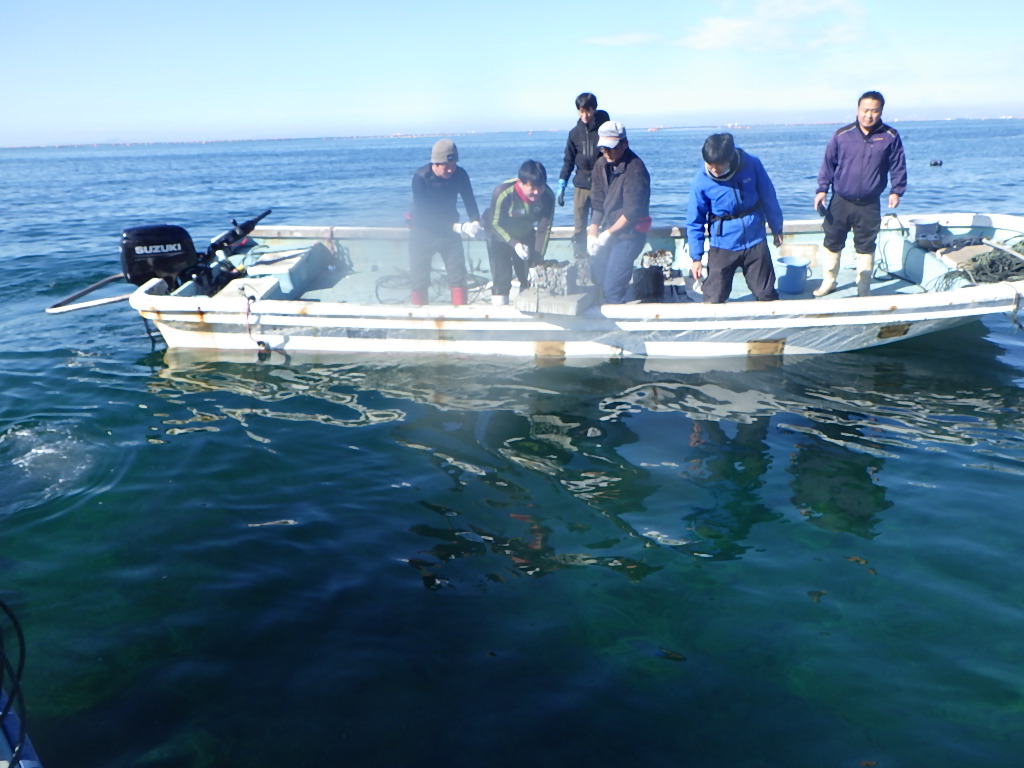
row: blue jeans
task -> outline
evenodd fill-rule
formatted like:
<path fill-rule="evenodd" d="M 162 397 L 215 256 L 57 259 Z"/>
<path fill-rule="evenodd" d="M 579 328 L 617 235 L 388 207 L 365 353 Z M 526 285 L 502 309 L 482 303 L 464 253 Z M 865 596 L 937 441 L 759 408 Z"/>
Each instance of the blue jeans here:
<path fill-rule="evenodd" d="M 635 260 L 640 254 L 646 242 L 646 233 L 632 233 L 627 235 L 613 236 L 607 245 L 594 257 L 592 281 L 603 289 L 603 303 L 616 304 L 624 303 L 629 283 L 631 279 Z"/>

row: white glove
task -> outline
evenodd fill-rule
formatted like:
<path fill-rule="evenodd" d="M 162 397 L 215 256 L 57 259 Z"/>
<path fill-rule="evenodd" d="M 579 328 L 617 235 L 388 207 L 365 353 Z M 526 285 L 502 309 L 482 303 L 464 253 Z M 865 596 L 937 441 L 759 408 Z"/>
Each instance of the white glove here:
<path fill-rule="evenodd" d="M 590 256 L 595 257 L 600 247 L 598 243 L 599 238 L 594 236 L 588 236 L 587 241 L 587 251 Z"/>
<path fill-rule="evenodd" d="M 514 247 L 515 252 L 520 259 L 524 261 L 528 261 L 529 253 L 528 248 L 525 244 L 521 243 L 517 243 Z"/>
<path fill-rule="evenodd" d="M 608 230 L 606 230 L 597 237 L 597 245 L 598 249 L 599 249 L 605 246 L 611 238 L 613 234 Z"/>
<path fill-rule="evenodd" d="M 462 234 L 462 226 L 459 222 L 455 222 L 452 226 L 453 232 L 457 234 Z"/>
<path fill-rule="evenodd" d="M 471 238 L 478 238 L 482 233 L 484 228 L 479 221 L 473 221 L 465 223 L 461 227 L 461 232 Z"/>

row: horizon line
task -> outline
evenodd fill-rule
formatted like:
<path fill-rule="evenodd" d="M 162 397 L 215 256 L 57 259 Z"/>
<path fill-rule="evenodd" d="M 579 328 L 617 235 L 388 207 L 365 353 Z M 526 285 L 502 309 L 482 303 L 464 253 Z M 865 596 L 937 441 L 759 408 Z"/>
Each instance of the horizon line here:
<path fill-rule="evenodd" d="M 274 141 L 342 141 L 346 140 L 402 138 L 426 138 L 446 136 L 467 136 L 497 134 L 508 134 L 561 133 L 566 131 L 561 128 L 495 131 L 474 131 L 409 133 L 403 132 L 372 134 L 359 134 L 332 136 L 308 136 L 206 139 L 152 140 L 112 140 L 89 142 L 11 145 L 0 148 L 12 150 L 132 146 L 211 144 Z M 655 125 L 631 129 L 637 132 L 656 132 L 666 130 L 688 130 L 726 127 L 736 130 L 747 130 L 757 127 L 781 126 L 786 127 L 833 125 L 845 125 L 845 121 L 823 121 L 789 122 L 712 123 L 689 125 Z M 1007 115 L 996 117 L 954 117 L 902 120 L 896 118 L 888 122 L 895 123 L 1004 120 L 1022 120 L 1023 116 Z"/>

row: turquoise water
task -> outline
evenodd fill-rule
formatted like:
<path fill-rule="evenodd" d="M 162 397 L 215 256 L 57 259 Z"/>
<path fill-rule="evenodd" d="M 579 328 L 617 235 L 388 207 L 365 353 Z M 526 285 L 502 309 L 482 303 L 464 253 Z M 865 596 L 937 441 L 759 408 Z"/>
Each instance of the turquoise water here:
<path fill-rule="evenodd" d="M 1024 473 L 1024 345 L 1006 317 L 878 350 L 786 364 L 600 362 L 568 367 L 473 359 L 273 359 L 263 364 L 233 364 L 166 352 L 124 306 L 51 317 L 41 310 L 70 291 L 117 270 L 117 236 L 124 226 L 167 220 L 186 225 L 198 241 L 270 206 L 276 223 L 397 224 L 404 218 L 409 179 L 432 139 L 355 140 L 4 150 L 0 355 L 4 406 L 0 416 L 0 595 L 19 613 L 30 645 L 25 685 L 30 733 L 47 767 L 352 765 L 359 766 L 685 765 L 690 766 L 1017 766 L 1022 751 L 1024 578 L 1020 495 Z M 906 214 L 947 209 L 1024 213 L 1013 167 L 994 183 L 985 146 L 1024 144 L 1021 121 L 901 124 L 912 163 Z M 765 160 L 789 218 L 806 217 L 821 149 L 832 126 L 751 128 L 740 142 Z M 637 133 L 633 142 L 655 178 L 656 220 L 677 222 L 703 129 Z M 563 134 L 458 137 L 480 200 L 528 156 L 557 172 Z"/>

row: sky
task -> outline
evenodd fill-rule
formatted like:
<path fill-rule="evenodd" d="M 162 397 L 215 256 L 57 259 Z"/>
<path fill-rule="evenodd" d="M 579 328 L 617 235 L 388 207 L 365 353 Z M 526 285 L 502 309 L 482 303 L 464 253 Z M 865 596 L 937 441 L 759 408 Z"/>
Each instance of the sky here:
<path fill-rule="evenodd" d="M 1024 56 L 1015 41 L 1024 25 L 1024 3 L 1002 0 L 976 6 L 919 0 L 719 0 L 705 3 L 520 0 L 511 3 L 405 0 L 159 0 L 2 0 L 0 20 L 0 147 L 131 142 L 192 141 L 569 129 L 576 120 L 574 97 L 587 90 L 626 128 L 850 122 L 859 94 L 877 89 L 886 96 L 885 120 L 1024 117 Z"/>

